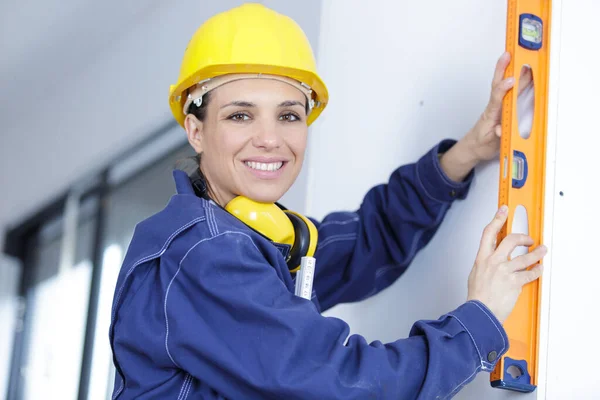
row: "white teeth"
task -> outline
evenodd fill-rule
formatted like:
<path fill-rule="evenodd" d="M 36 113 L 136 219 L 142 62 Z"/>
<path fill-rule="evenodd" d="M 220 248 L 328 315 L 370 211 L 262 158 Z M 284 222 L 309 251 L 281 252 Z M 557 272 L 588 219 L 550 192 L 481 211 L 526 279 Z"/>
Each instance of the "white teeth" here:
<path fill-rule="evenodd" d="M 270 163 L 264 163 L 248 161 L 244 163 L 246 164 L 246 165 L 253 169 L 265 171 L 275 171 L 281 168 L 283 164 L 283 162 Z"/>

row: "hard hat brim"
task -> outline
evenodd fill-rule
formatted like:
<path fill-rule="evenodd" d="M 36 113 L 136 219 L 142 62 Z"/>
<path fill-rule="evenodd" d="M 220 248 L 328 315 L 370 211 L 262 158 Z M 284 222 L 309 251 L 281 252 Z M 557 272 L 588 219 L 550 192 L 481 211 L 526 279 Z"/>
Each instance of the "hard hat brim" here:
<path fill-rule="evenodd" d="M 184 92 L 191 87 L 207 79 L 226 74 L 247 73 L 277 75 L 291 78 L 310 86 L 315 94 L 315 106 L 307 119 L 307 125 L 311 125 L 322 112 L 328 102 L 328 90 L 320 77 L 311 71 L 279 66 L 255 64 L 230 64 L 226 65 L 213 65 L 197 71 L 193 74 L 180 81 L 177 85 L 172 85 L 170 90 L 169 103 L 172 113 L 179 124 L 184 127 L 185 116 L 183 112 L 183 107 L 186 100 Z"/>

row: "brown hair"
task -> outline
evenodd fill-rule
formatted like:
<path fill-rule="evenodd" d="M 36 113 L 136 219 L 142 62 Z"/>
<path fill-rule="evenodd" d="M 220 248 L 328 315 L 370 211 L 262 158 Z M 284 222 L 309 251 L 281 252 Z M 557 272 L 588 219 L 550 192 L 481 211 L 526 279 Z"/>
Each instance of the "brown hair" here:
<path fill-rule="evenodd" d="M 202 152 L 193 156 L 177 161 L 175 168 L 183 170 L 189 175 L 197 172 L 205 183 L 206 184 L 207 194 L 213 194 L 209 183 L 206 179 L 200 168 Z M 193 102 L 189 105 L 188 113 L 194 115 L 198 120 L 202 122 L 205 120 L 206 116 L 207 107 L 210 101 L 210 92 L 203 95 L 201 104 L 198 108 Z"/>

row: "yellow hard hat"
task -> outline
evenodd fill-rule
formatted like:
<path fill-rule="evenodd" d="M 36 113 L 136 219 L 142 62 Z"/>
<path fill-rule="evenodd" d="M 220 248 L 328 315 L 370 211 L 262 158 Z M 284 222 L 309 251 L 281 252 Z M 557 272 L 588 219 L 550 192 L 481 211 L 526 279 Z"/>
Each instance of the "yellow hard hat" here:
<path fill-rule="evenodd" d="M 307 119 L 308 126 L 320 115 L 328 101 L 328 90 L 316 71 L 316 61 L 311 47 L 305 34 L 295 21 L 260 4 L 249 3 L 211 17 L 196 31 L 189 42 L 184 54 L 177 83 L 170 87 L 169 103 L 173 114 L 178 123 L 183 127 L 185 117 L 183 108 L 188 98 L 188 89 L 204 83 L 211 78 L 231 74 L 250 74 L 279 76 L 297 81 L 312 96 L 311 109 Z"/>

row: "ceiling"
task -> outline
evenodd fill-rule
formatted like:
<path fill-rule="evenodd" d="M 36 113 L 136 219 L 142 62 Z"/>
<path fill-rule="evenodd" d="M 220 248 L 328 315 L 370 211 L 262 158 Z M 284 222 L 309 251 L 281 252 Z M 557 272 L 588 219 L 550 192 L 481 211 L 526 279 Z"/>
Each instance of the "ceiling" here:
<path fill-rule="evenodd" d="M 92 63 L 120 37 L 128 32 L 137 22 L 161 3 L 157 0 L 132 0 L 125 2 L 113 0 L 94 1 L 66 0 L 48 0 L 43 2 L 38 0 L 0 1 L 0 92 L 2 96 L 0 115 L 1 121 L 6 121 L 15 112 L 29 104 L 34 107 L 43 101 L 44 96 L 71 76 Z"/>

